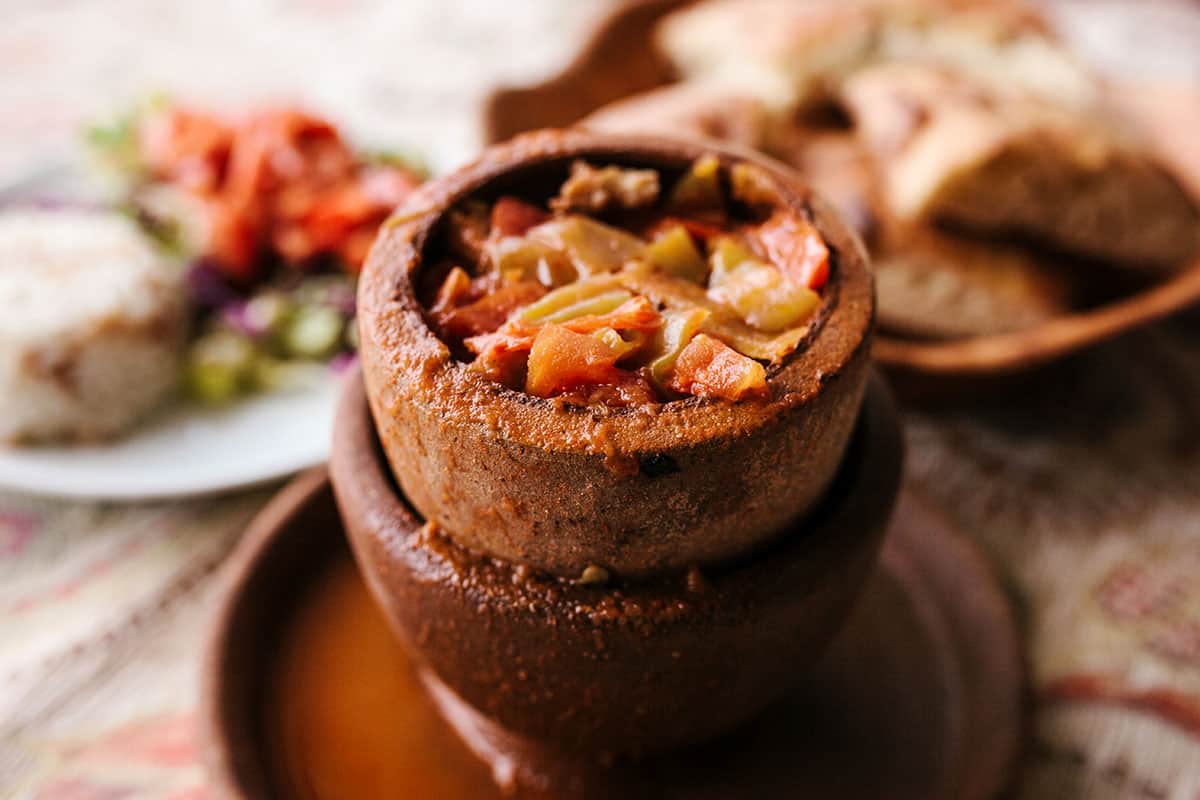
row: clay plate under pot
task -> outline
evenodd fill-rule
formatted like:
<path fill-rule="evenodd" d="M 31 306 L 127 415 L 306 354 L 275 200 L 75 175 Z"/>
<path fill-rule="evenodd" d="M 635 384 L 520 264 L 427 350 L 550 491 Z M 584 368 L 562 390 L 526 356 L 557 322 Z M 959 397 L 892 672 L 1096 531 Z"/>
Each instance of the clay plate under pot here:
<path fill-rule="evenodd" d="M 1020 740 L 1023 677 L 1014 617 L 996 577 L 978 550 L 919 499 L 903 493 L 882 550 L 879 569 L 839 637 L 792 694 L 760 719 L 713 744 L 652 761 L 639 769 L 589 775 L 596 793 L 619 784 L 624 796 L 708 798 L 806 796 L 852 800 L 886 797 L 896 800 L 982 800 L 995 796 L 1009 780 Z M 350 562 L 327 475 L 318 469 L 294 481 L 254 520 L 227 567 L 206 650 L 201 700 L 201 740 L 216 797 L 324 800 L 348 796 L 438 797 L 442 800 L 485 800 L 502 796 L 489 788 L 488 774 L 433 711 L 402 648 L 392 637 Z M 320 642 L 298 640 L 297 627 L 333 583 L 343 589 L 336 612 L 353 616 Z M 318 676 L 312 688 L 324 693 L 303 698 L 283 694 L 281 675 L 297 668 Z M 304 763 L 307 775 L 297 776 L 281 765 Z M 296 729 L 281 729 L 281 704 Z M 331 784 L 343 791 L 324 794 L 312 787 Z"/>
<path fill-rule="evenodd" d="M 833 480 L 856 419 L 866 380 L 874 312 L 872 281 L 861 243 L 832 211 L 792 174 L 750 154 L 665 138 L 540 130 L 487 150 L 477 162 L 428 183 L 382 229 L 359 281 L 358 314 L 364 377 L 377 428 L 397 480 L 414 506 L 469 548 L 565 577 L 577 577 L 592 564 L 624 576 L 719 563 L 762 547 L 813 506 Z M 672 180 L 705 153 L 718 155 L 724 167 L 752 162 L 772 203 L 812 220 L 831 250 L 832 271 L 805 340 L 779 364 L 768 368 L 769 397 L 733 403 L 695 396 L 647 408 L 601 408 L 573 406 L 502 387 L 453 357 L 426 320 L 414 287 L 426 262 L 434 259 L 447 211 L 465 198 L 515 192 L 545 199 L 554 194 L 575 159 L 657 169 Z"/>
<path fill-rule="evenodd" d="M 961 381 L 1023 372 L 1114 337 L 1123 332 L 1163 318 L 1200 301 L 1200 259 L 1176 272 L 1172 277 L 1092 309 L 1062 315 L 1027 330 L 946 341 L 926 341 L 893 336 L 882 330 L 877 332 L 872 353 L 874 360 L 906 382 L 924 376 Z M 660 17 L 695 0 L 629 0 L 601 20 L 577 56 L 563 72 L 539 84 L 527 87 L 496 89 L 486 100 L 482 120 L 484 141 L 500 141 L 532 128 L 569 126 L 609 103 L 677 81 L 673 68 L 656 51 L 653 34 Z M 1133 112 L 1147 114 L 1147 110 L 1134 103 L 1117 102 Z M 1149 117 L 1144 121 L 1148 127 L 1163 124 Z"/>

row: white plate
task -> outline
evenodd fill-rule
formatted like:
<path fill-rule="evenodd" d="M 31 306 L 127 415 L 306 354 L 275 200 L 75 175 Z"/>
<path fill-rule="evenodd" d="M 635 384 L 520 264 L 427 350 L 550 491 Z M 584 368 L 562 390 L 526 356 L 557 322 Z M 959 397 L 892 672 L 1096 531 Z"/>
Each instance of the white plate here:
<path fill-rule="evenodd" d="M 0 487 L 34 493 L 95 500 L 147 500 L 209 494 L 270 482 L 327 460 L 340 377 L 321 364 L 300 371 L 285 389 L 247 398 L 225 408 L 209 409 L 180 404 L 143 423 L 124 438 L 105 444 L 39 447 L 9 447 L 0 449 Z"/>
<path fill-rule="evenodd" d="M 0 488 L 46 495 L 93 500 L 152 500 L 210 494 L 268 483 L 327 460 L 340 378 L 324 365 L 289 367 L 288 387 L 237 401 L 226 408 L 210 409 L 184 404 L 173 405 L 112 442 L 92 445 L 0 447 Z M 58 197 L 87 200 L 101 198 L 98 187 L 87 180 L 76 154 L 59 154 L 0 186 L 0 203 L 31 197 Z"/>

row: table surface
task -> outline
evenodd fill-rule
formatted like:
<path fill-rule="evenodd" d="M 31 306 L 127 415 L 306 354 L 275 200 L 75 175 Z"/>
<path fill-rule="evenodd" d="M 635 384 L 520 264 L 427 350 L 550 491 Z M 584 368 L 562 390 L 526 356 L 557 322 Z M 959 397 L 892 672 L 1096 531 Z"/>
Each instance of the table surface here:
<path fill-rule="evenodd" d="M 1022 615 L 1034 698 L 1029 740 L 1014 794 L 1023 798 L 1200 799 L 1200 314 L 1191 313 L 1078 356 L 1019 392 L 999 393 L 950 408 L 908 411 L 908 485 L 935 502 L 989 553 L 1005 576 Z M 482 92 L 497 81 L 532 81 L 562 65 L 609 0 L 460 1 L 312 0 L 161 2 L 154 0 L 8 0 L 0 33 L 0 183 L 65 156 L 80 123 L 154 90 L 221 104 L 267 98 L 297 100 L 336 117 L 364 142 L 406 145 L 447 167 L 477 148 L 475 110 Z M 78 504 L 0 493 L 0 797 L 84 800 L 204 797 L 206 792 L 193 732 L 198 653 L 214 597 L 214 579 L 245 523 L 271 494 L 263 490 L 212 500 L 138 505 Z M 1185 43 L 1200 41 L 1200 6 L 1156 0 L 1141 3 L 1130 23 L 1073 24 L 1070 35 L 1120 68 L 1200 85 L 1200 60 Z M 1058 0 L 1063 13 L 1075 13 L 1085 0 Z"/>

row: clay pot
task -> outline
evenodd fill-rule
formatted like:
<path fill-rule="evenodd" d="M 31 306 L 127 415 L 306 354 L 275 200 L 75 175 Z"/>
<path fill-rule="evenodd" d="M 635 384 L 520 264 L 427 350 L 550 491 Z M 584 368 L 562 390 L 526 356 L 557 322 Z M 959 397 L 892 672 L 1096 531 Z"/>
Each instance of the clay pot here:
<path fill-rule="evenodd" d="M 866 378 L 875 300 L 865 254 L 856 237 L 795 176 L 759 158 L 697 143 L 571 131 L 543 131 L 491 148 L 477 162 L 428 184 L 384 227 L 364 269 L 359 292 L 361 355 L 371 408 L 392 470 L 411 503 L 467 548 L 562 576 L 577 577 L 591 564 L 628 577 L 719 563 L 760 549 L 813 507 L 831 484 L 857 417 Z M 707 152 L 716 152 L 725 167 L 744 160 L 758 162 L 773 201 L 811 217 L 834 253 L 832 275 L 808 338 L 792 355 L 768 371 L 769 398 L 732 403 L 695 397 L 663 404 L 654 410 L 574 407 L 505 388 L 468 369 L 431 330 L 413 287 L 424 265 L 438 259 L 441 225 L 449 208 L 469 197 L 490 198 L 506 192 L 544 198 L 553 194 L 575 159 L 659 169 L 670 179 Z"/>
<path fill-rule="evenodd" d="M 432 675 L 431 681 L 500 727 L 489 732 L 487 747 L 505 746 L 495 730 L 589 757 L 644 755 L 707 739 L 755 715 L 800 678 L 844 620 L 873 567 L 898 488 L 902 450 L 898 421 L 882 383 L 874 380 L 838 476 L 816 510 L 754 558 L 720 568 L 596 585 L 578 584 L 465 550 L 435 526 L 425 524 L 392 481 L 372 424 L 363 390 L 357 381 L 349 384 L 338 413 L 331 473 L 339 508 L 362 573 L 401 641 Z"/>

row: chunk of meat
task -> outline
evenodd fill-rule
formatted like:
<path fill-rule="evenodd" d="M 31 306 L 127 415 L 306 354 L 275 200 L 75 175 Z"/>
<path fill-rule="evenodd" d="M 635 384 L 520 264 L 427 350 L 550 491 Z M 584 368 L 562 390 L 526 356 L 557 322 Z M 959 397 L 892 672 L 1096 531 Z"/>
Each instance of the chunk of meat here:
<path fill-rule="evenodd" d="M 649 206 L 658 200 L 660 188 L 658 171 L 650 169 L 629 169 L 613 166 L 597 168 L 582 161 L 575 161 L 572 166 L 570 176 L 562 186 L 557 197 L 551 200 L 551 207 L 557 211 L 575 210 L 594 213 L 614 208 L 633 209 Z"/>

